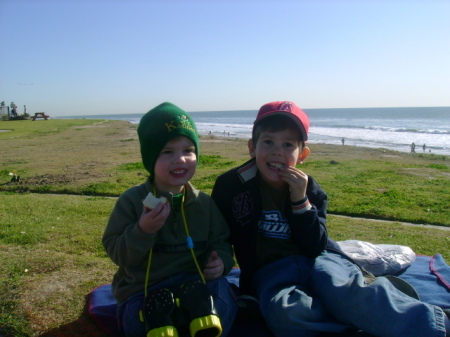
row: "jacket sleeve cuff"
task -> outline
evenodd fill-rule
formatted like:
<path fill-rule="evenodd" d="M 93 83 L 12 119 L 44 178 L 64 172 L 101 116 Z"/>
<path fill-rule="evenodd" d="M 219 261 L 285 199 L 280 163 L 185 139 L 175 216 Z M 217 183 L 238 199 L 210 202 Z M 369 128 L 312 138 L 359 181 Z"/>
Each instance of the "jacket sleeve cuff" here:
<path fill-rule="evenodd" d="M 296 202 L 291 202 L 291 206 L 292 208 L 293 214 L 302 214 L 311 209 L 312 207 L 307 196 L 306 197 Z"/>

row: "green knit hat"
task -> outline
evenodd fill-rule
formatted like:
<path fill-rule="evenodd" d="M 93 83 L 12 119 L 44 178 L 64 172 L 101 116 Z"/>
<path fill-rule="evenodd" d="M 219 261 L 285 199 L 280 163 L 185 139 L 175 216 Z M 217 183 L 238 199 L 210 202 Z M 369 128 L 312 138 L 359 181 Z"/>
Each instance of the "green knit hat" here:
<path fill-rule="evenodd" d="M 148 111 L 141 119 L 137 130 L 140 143 L 140 147 L 143 164 L 147 171 L 153 176 L 155 163 L 162 149 L 169 141 L 178 136 L 184 136 L 192 140 L 195 146 L 195 152 L 197 156 L 197 162 L 199 157 L 198 155 L 199 151 L 198 136 L 195 124 L 191 117 L 183 110 L 171 103 L 165 102 Z"/>

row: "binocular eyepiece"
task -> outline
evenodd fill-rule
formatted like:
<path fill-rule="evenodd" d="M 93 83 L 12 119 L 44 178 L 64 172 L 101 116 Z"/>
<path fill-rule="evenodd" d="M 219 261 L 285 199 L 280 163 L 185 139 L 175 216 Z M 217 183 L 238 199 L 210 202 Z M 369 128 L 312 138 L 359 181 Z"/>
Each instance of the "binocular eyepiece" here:
<path fill-rule="evenodd" d="M 145 298 L 141 317 L 146 325 L 147 337 L 178 337 L 178 329 L 188 329 L 190 333 L 191 337 L 219 337 L 222 333 L 222 329 L 220 319 L 215 309 L 213 299 L 208 290 L 205 284 L 199 281 L 192 281 L 182 285 L 173 292 L 166 288 L 158 289 L 152 292 Z"/>

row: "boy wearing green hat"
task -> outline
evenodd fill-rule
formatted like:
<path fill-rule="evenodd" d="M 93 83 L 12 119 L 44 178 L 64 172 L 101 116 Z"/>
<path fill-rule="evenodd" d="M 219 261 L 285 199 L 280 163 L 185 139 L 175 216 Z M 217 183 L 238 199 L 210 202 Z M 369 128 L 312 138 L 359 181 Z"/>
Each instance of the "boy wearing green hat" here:
<path fill-rule="evenodd" d="M 186 112 L 171 103 L 163 103 L 144 114 L 137 129 L 143 165 L 151 175 L 143 184 L 130 188 L 120 196 L 113 210 L 104 233 L 102 241 L 107 253 L 118 268 L 112 282 L 112 289 L 119 306 L 117 313 L 120 327 L 126 336 L 179 336 L 200 334 L 204 336 L 226 336 L 233 322 L 237 307 L 229 284 L 224 277 L 234 265 L 232 249 L 228 241 L 229 231 L 225 222 L 210 196 L 194 188 L 189 181 L 195 173 L 199 151 L 197 131 L 194 122 Z M 142 203 L 151 192 L 156 197 L 165 197 L 168 202 L 160 202 L 151 209 Z"/>

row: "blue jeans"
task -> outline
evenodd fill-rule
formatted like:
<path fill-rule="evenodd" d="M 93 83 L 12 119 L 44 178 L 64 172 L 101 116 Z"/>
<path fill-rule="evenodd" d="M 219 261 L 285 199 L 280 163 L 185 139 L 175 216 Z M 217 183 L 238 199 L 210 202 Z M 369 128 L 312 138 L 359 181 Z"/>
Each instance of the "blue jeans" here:
<path fill-rule="evenodd" d="M 341 255 L 330 252 L 324 252 L 314 260 L 298 255 L 286 257 L 268 265 L 259 270 L 255 278 L 255 288 L 260 301 L 261 311 L 270 329 L 279 337 L 315 337 L 321 332 L 343 332 L 347 330 L 361 330 L 379 337 L 397 337 L 401 336 L 416 337 L 445 337 L 444 312 L 438 307 L 421 302 L 406 295 L 397 289 L 385 277 L 379 277 L 369 285 L 358 267 Z"/>
<path fill-rule="evenodd" d="M 234 293 L 227 280 L 223 277 L 212 281 L 207 281 L 206 285 L 213 298 L 215 308 L 220 318 L 223 331 L 221 336 L 226 337 L 231 328 L 237 311 L 237 303 Z M 144 291 L 132 296 L 126 301 L 120 304 L 118 308 L 117 315 L 120 327 L 123 333 L 127 337 L 145 337 L 147 332 L 145 329 L 145 324 L 140 320 L 139 313 L 143 306 L 144 296 Z M 170 288 L 194 280 L 198 280 L 201 278 L 197 275 L 187 274 L 179 274 L 163 281 L 152 287 L 148 288 L 148 292 L 161 288 Z"/>

